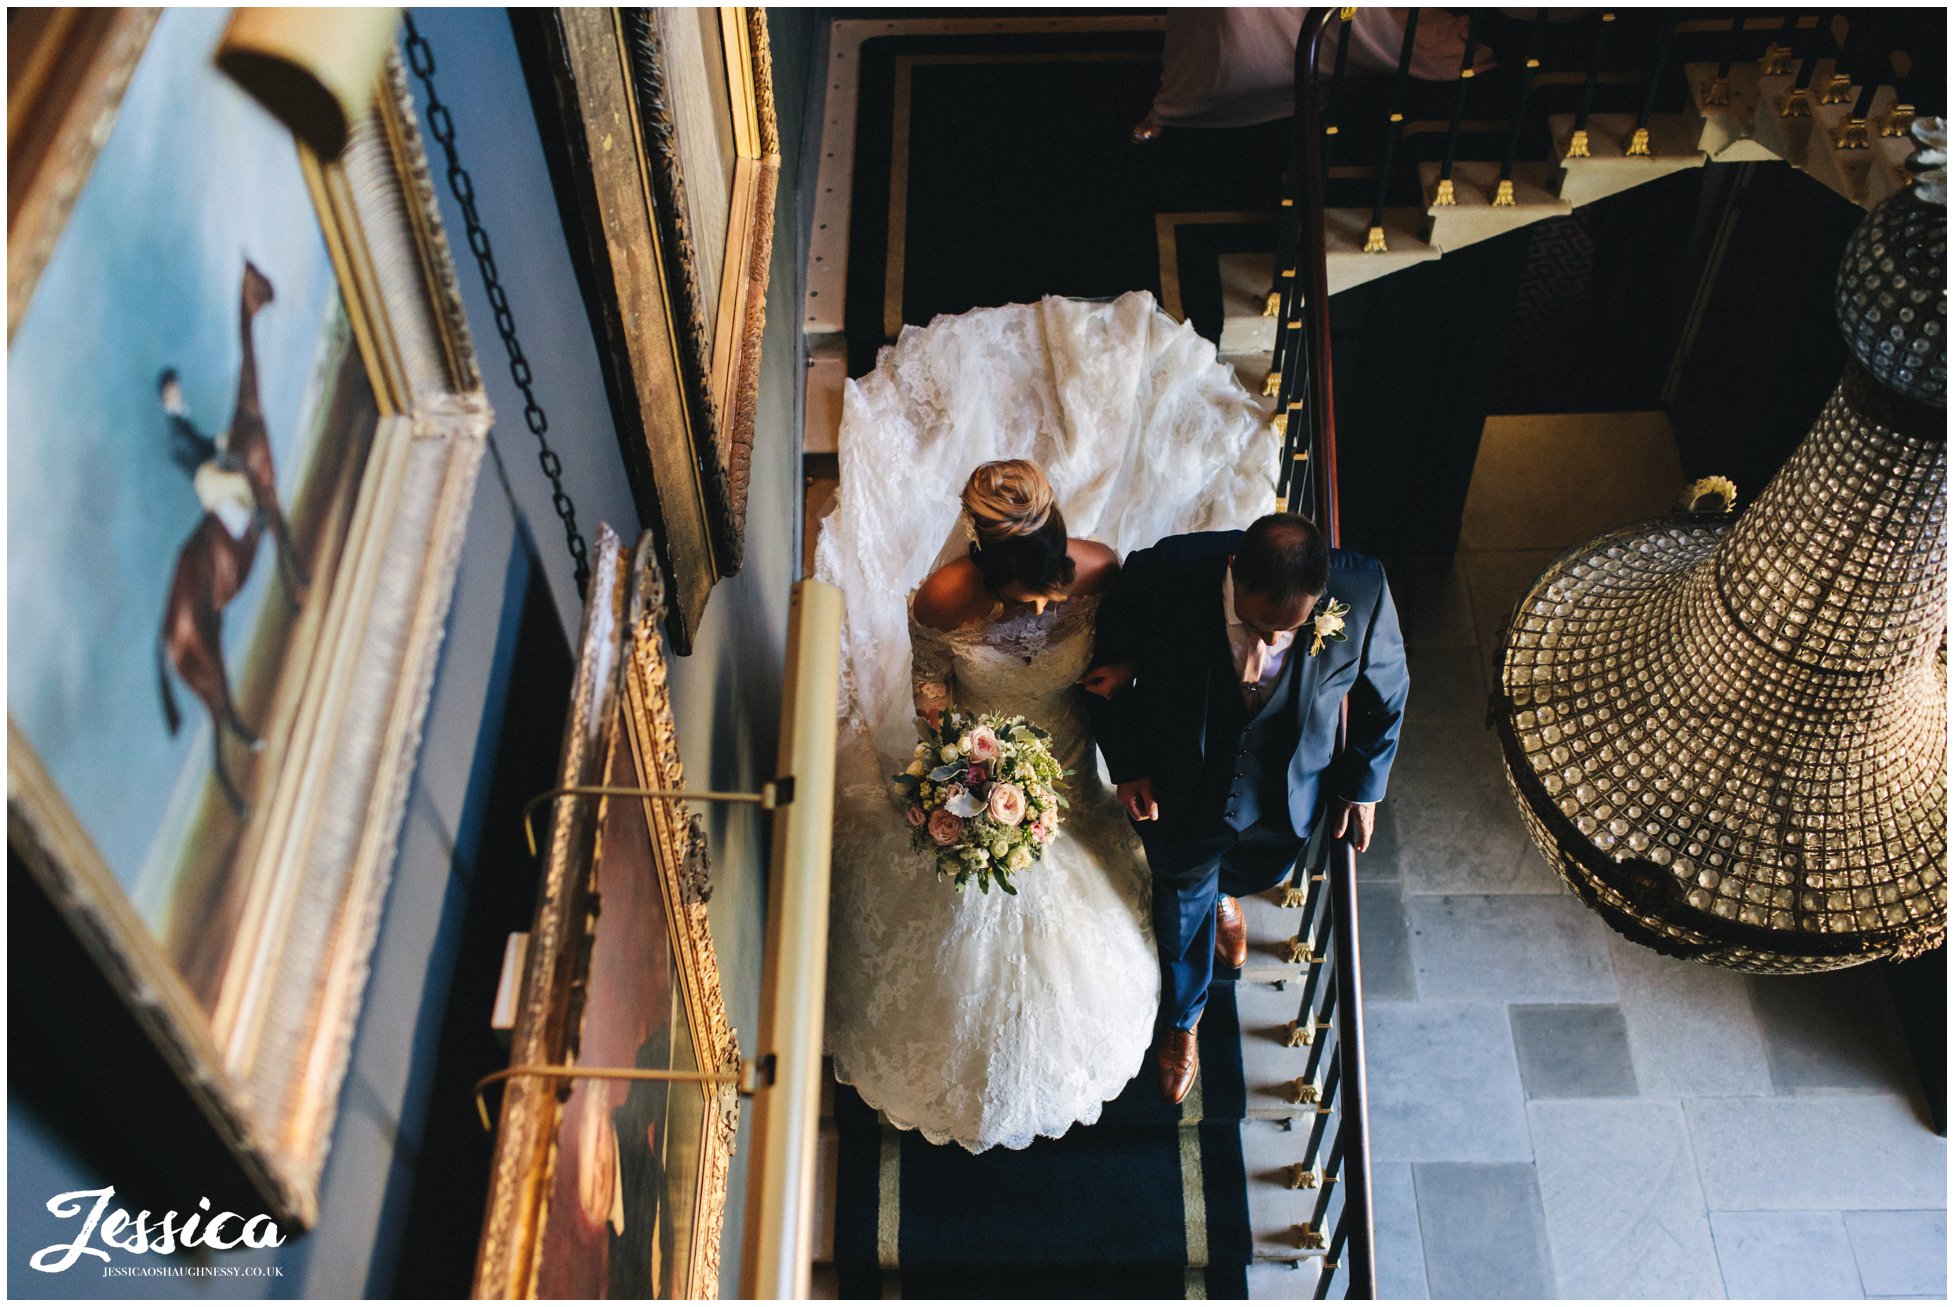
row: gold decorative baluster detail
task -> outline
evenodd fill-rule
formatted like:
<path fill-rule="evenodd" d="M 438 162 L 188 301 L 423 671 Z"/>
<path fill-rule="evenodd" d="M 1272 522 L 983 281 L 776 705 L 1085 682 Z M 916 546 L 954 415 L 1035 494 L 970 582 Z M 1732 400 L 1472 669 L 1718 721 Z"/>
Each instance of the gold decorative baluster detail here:
<path fill-rule="evenodd" d="M 1288 941 L 1286 946 L 1288 959 L 1291 963 L 1307 965 L 1318 965 L 1325 959 L 1314 950 L 1314 940 L 1305 940 L 1300 934 Z"/>
<path fill-rule="evenodd" d="M 1496 207 L 1516 207 L 1516 201 L 1514 183 L 1510 177 L 1500 180 L 1491 204 Z"/>
<path fill-rule="evenodd" d="M 1456 200 L 1453 178 L 1446 177 L 1438 180 L 1436 189 L 1432 202 L 1432 207 L 1441 207 L 1456 206 Z"/>
<path fill-rule="evenodd" d="M 1908 135 L 1915 115 L 1915 105 L 1895 103 L 1881 120 L 1880 133 L 1881 137 L 1899 137 Z"/>
<path fill-rule="evenodd" d="M 1280 291 L 1271 290 L 1268 294 L 1265 301 L 1263 316 L 1268 317 L 1275 317 L 1280 314 L 1282 297 Z"/>
<path fill-rule="evenodd" d="M 1282 373 L 1278 370 L 1272 370 L 1265 376 L 1262 392 L 1264 397 L 1273 397 L 1279 395 L 1282 379 Z"/>
<path fill-rule="evenodd" d="M 1842 151 L 1864 150 L 1870 148 L 1868 122 L 1861 118 L 1848 118 L 1833 143 L 1836 148 Z"/>
<path fill-rule="evenodd" d="M 1304 1222 L 1295 1227 L 1299 1247 L 1306 1250 L 1321 1250 L 1327 1247 L 1324 1233 L 1310 1222 Z"/>
<path fill-rule="evenodd" d="M 1810 117 L 1811 109 L 1806 89 L 1793 87 L 1787 94 L 1779 110 L 1780 117 L 1785 119 Z"/>
<path fill-rule="evenodd" d="M 1387 246 L 1384 228 L 1380 226 L 1371 226 L 1368 231 L 1366 240 L 1363 250 L 1365 254 L 1387 252 Z"/>
<path fill-rule="evenodd" d="M 1759 60 L 1760 72 L 1762 76 L 1774 76 L 1788 74 L 1791 70 L 1793 53 L 1790 47 L 1771 42 Z"/>
<path fill-rule="evenodd" d="M 1274 415 L 1270 420 L 1272 428 L 1279 437 L 1287 437 L 1288 415 L 1286 411 Z"/>
<path fill-rule="evenodd" d="M 1583 128 L 1574 131 L 1571 135 L 1566 153 L 1564 158 L 1591 158 L 1589 135 L 1587 129 Z"/>
<path fill-rule="evenodd" d="M 1316 1104 L 1320 1099 L 1320 1087 L 1305 1075 L 1294 1081 L 1287 1091 L 1288 1101 L 1298 1105 Z"/>
<path fill-rule="evenodd" d="M 1303 1047 L 1313 1045 L 1316 1029 L 1313 1011 L 1304 1022 L 1291 1021 L 1288 1026 L 1285 1042 L 1287 1047 Z"/>
<path fill-rule="evenodd" d="M 1724 77 L 1717 77 L 1709 84 L 1704 93 L 1704 103 L 1708 106 L 1715 107 L 1728 106 L 1731 101 L 1731 93 L 1728 79 Z"/>
<path fill-rule="evenodd" d="M 1634 133 L 1624 153 L 1626 157 L 1651 157 L 1650 140 L 1650 133 L 1648 127 L 1640 127 L 1635 129 Z"/>
<path fill-rule="evenodd" d="M 1295 1189 L 1312 1189 L 1318 1187 L 1319 1175 L 1315 1170 L 1301 1163 L 1289 1165 L 1287 1179 L 1288 1187 Z"/>
<path fill-rule="evenodd" d="M 1285 888 L 1281 901 L 1281 907 L 1288 909 L 1299 909 L 1307 906 L 1307 892 L 1300 887 L 1293 886 Z"/>
<path fill-rule="evenodd" d="M 1818 98 L 1820 104 L 1829 105 L 1843 103 L 1847 100 L 1852 81 L 1850 75 L 1835 73 L 1830 78 Z"/>

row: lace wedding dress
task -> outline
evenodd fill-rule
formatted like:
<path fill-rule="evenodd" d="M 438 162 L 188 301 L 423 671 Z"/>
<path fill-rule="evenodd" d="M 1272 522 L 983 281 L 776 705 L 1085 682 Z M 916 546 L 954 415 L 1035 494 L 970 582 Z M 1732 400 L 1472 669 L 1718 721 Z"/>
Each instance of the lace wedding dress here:
<path fill-rule="evenodd" d="M 817 543 L 816 576 L 844 590 L 843 695 L 833 859 L 827 1039 L 838 1077 L 899 1126 L 973 1150 L 1020 1147 L 1090 1121 L 1143 1067 L 1157 1010 L 1159 973 L 1148 917 L 1149 883 L 1142 851 L 1103 780 L 1074 683 L 1090 662 L 1097 599 L 1088 597 L 945 634 L 913 623 L 905 599 L 934 567 L 963 550 L 957 493 L 977 463 L 1016 456 L 1037 461 L 1053 485 L 1070 531 L 1127 553 L 1171 534 L 1244 525 L 1272 507 L 1277 442 L 1260 410 L 1203 338 L 1159 312 L 1149 294 L 1132 293 L 1107 303 L 1055 299 L 972 311 L 906 330 L 867 377 L 847 383 L 839 445 L 841 496 Z M 1021 713 L 1049 730 L 1069 776 L 1066 822 L 1040 862 L 1019 875 L 1017 896 L 938 883 L 929 854 L 912 851 L 890 776 L 907 765 L 915 743 L 914 680 L 948 682 L 954 701 L 971 711 Z"/>

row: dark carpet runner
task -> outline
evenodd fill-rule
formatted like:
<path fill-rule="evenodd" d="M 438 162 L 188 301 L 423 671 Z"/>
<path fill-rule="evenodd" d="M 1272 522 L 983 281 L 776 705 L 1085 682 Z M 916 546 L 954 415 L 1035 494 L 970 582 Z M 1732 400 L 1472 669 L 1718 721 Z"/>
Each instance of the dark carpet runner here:
<path fill-rule="evenodd" d="M 1150 1060 L 1095 1123 L 1020 1150 L 994 1149 L 973 1156 L 957 1145 L 932 1145 L 915 1132 L 892 1129 L 846 1085 L 837 1089 L 838 1158 L 835 1260 L 842 1297 L 881 1297 L 890 1274 L 905 1298 L 1115 1298 L 1244 1297 L 1252 1248 L 1240 1130 L 1246 1102 L 1234 981 L 1216 981 L 1200 1030 L 1201 1076 L 1189 1099 L 1177 1108 L 1161 1100 Z"/>

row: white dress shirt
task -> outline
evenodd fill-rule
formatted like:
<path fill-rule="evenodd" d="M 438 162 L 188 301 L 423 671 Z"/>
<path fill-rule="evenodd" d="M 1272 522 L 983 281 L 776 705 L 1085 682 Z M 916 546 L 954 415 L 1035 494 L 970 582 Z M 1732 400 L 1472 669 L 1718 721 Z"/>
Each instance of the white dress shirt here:
<path fill-rule="evenodd" d="M 1292 631 L 1278 632 L 1268 643 L 1246 627 L 1237 615 L 1231 568 L 1224 568 L 1223 591 L 1224 618 L 1236 673 L 1243 686 L 1244 701 L 1253 709 L 1262 703 L 1280 675 L 1296 634 Z"/>

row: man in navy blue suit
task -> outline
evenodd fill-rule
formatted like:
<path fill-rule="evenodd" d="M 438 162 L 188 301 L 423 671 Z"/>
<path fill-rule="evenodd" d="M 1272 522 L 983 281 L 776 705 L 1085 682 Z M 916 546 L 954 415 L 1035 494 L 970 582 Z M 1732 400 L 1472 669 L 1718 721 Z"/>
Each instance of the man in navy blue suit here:
<path fill-rule="evenodd" d="M 1162 1093 L 1174 1104 L 1183 1100 L 1198 1071 L 1195 1036 L 1216 961 L 1239 969 L 1246 956 L 1246 925 L 1236 896 L 1264 891 L 1281 881 L 1324 816 L 1361 851 L 1368 846 L 1396 748 L 1409 683 L 1398 621 L 1381 564 L 1365 555 L 1329 548 L 1321 531 L 1305 516 L 1277 512 L 1242 530 L 1172 536 L 1129 556 L 1100 609 L 1094 665 L 1080 683 L 1092 693 L 1093 728 L 1121 802 L 1142 838 L 1153 873 L 1153 920 L 1162 963 L 1162 1006 L 1154 1056 Z M 1340 705 L 1349 704 L 1347 745 L 1332 757 Z"/>

